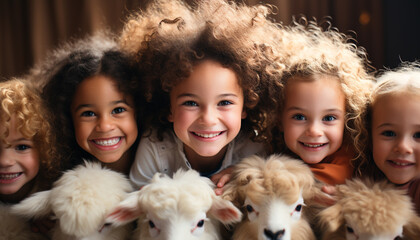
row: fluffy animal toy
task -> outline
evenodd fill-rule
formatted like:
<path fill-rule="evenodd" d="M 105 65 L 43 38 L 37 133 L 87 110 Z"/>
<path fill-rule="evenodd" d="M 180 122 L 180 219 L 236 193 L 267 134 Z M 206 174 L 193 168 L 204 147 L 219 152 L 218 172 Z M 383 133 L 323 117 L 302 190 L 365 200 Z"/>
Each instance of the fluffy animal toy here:
<path fill-rule="evenodd" d="M 20 203 L 12 207 L 12 212 L 28 218 L 36 218 L 49 216 L 52 213 L 57 220 L 56 225 L 53 229 L 52 239 L 56 240 L 79 239 L 87 240 L 98 239 L 111 239 L 115 240 L 126 239 L 131 229 L 130 225 L 123 226 L 116 228 L 105 228 L 101 229 L 105 218 L 118 203 L 123 200 L 132 189 L 128 179 L 121 174 L 101 167 L 100 163 L 85 162 L 85 164 L 68 171 L 58 180 L 54 184 L 51 190 L 36 193 L 32 196 L 24 200 Z"/>
<path fill-rule="evenodd" d="M 251 239 L 265 240 L 316 239 L 307 221 L 300 217 L 304 208 L 304 198 L 309 194 L 314 182 L 314 178 L 312 173 L 308 167 L 301 161 L 280 155 L 273 155 L 266 159 L 256 156 L 252 156 L 245 159 L 235 166 L 232 176 L 232 180 L 225 187 L 223 198 L 231 201 L 238 207 L 242 208 L 247 217 L 234 229 L 233 240 Z"/>
<path fill-rule="evenodd" d="M 220 239 L 218 220 L 225 224 L 240 221 L 242 214 L 232 203 L 215 195 L 213 183 L 207 178 L 199 176 L 198 172 L 191 170 L 185 171 L 179 170 L 174 174 L 173 178 L 157 173 L 148 185 L 144 186 L 141 190 L 131 193 L 129 197 L 125 200 L 106 218 L 107 224 L 119 225 L 138 218 L 138 229 L 134 235 L 134 239 L 149 240 L 149 239 L 168 240 L 212 239 L 213 240 Z"/>

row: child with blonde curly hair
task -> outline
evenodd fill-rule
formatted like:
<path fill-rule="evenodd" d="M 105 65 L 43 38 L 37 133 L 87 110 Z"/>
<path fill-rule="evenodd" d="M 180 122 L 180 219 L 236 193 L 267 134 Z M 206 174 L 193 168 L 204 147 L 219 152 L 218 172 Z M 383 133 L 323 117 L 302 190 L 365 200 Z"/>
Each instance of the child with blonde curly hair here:
<path fill-rule="evenodd" d="M 274 144 L 276 152 L 286 153 L 301 159 L 308 164 L 314 174 L 316 179 L 327 185 L 341 184 L 353 176 L 357 162 L 356 159 L 363 158 L 364 147 L 362 143 L 365 136 L 362 117 L 367 102 L 369 90 L 372 82 L 366 68 L 366 56 L 364 50 L 349 42 L 348 37 L 333 29 L 323 29 L 314 21 L 307 21 L 303 19 L 302 23 L 296 23 L 288 28 L 288 31 L 298 34 L 303 47 L 296 49 L 290 49 L 291 53 L 282 61 L 286 68 L 279 82 L 282 89 L 278 95 L 279 103 L 277 118 L 279 123 L 275 128 Z"/>
<path fill-rule="evenodd" d="M 247 155 L 268 153 L 264 141 L 267 137 L 268 116 L 273 107 L 265 99 L 269 73 L 272 62 L 268 60 L 270 55 L 274 60 L 273 50 L 268 45 L 279 32 L 276 25 L 267 19 L 268 8 L 264 6 L 251 7 L 215 0 L 197 2 L 191 8 L 178 1 L 164 1 L 156 2 L 147 10 L 128 21 L 121 38 L 121 43 L 128 51 L 137 56 L 137 62 L 153 91 L 150 96 L 152 123 L 152 127 L 141 139 L 130 175 L 131 181 L 138 187 L 145 186 L 156 172 L 172 175 L 178 168 L 193 169 L 210 178 L 221 188 L 229 179 L 229 167 Z M 215 193 L 222 193 L 217 188 Z"/>
<path fill-rule="evenodd" d="M 420 63 L 415 62 L 413 63 L 403 63 L 398 69 L 385 71 L 377 79 L 377 83 L 372 92 L 368 118 L 369 120 L 368 125 L 370 134 L 371 154 L 372 160 L 365 165 L 373 167 L 374 172 L 363 172 L 368 177 L 373 177 L 377 180 L 386 179 L 398 186 L 402 188 L 407 189 L 415 204 L 417 212 L 420 216 Z"/>
<path fill-rule="evenodd" d="M 27 81 L 20 79 L 12 79 L 0 83 L 0 202 L 13 204 L 19 202 L 33 193 L 44 190 L 49 189 L 52 183 L 58 176 L 59 163 L 55 157 L 55 150 L 53 137 L 50 125 L 43 102 L 37 90 Z"/>

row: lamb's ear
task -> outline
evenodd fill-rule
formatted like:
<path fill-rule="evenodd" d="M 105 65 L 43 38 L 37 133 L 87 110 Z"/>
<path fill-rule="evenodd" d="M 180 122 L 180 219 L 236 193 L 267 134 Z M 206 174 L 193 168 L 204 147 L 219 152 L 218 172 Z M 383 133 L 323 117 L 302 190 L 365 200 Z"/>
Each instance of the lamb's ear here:
<path fill-rule="evenodd" d="M 217 196 L 213 198 L 213 202 L 211 207 L 208 213 L 220 221 L 225 224 L 230 224 L 235 223 L 241 221 L 242 217 L 242 214 L 240 210 L 233 205 L 230 201 L 222 199 Z"/>
<path fill-rule="evenodd" d="M 125 199 L 115 207 L 113 211 L 106 217 L 104 225 L 109 225 L 111 224 L 117 226 L 123 225 L 138 218 L 142 213 L 142 211 L 138 203 L 138 191 L 129 194 L 126 199 Z"/>
<path fill-rule="evenodd" d="M 325 227 L 328 229 L 333 232 L 334 232 L 344 223 L 344 219 L 341 211 L 342 207 L 340 204 L 336 203 L 336 204 L 332 206 L 327 208 L 319 213 L 320 222 L 324 229 Z"/>
<path fill-rule="evenodd" d="M 12 206 L 11 210 L 14 214 L 28 218 L 40 218 L 46 216 L 47 216 L 51 213 L 50 196 L 50 192 L 52 191 L 42 191 L 34 194 L 17 204 Z"/>

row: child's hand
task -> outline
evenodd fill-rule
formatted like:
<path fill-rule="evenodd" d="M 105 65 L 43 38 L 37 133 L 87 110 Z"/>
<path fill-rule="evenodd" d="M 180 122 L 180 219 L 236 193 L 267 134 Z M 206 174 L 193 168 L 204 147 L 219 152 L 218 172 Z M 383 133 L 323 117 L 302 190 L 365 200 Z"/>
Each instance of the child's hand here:
<path fill-rule="evenodd" d="M 231 174 L 233 170 L 233 167 L 231 166 L 212 176 L 211 177 L 212 182 L 217 185 L 215 191 L 216 195 L 221 195 L 223 192 L 223 186 L 230 181 L 231 177 Z"/>
<path fill-rule="evenodd" d="M 322 194 L 323 192 L 322 196 L 317 197 L 316 200 L 317 201 L 323 205 L 331 206 L 331 205 L 335 204 L 336 200 L 335 196 L 336 192 L 336 187 L 334 186 L 329 185 L 325 185 L 321 187 Z"/>

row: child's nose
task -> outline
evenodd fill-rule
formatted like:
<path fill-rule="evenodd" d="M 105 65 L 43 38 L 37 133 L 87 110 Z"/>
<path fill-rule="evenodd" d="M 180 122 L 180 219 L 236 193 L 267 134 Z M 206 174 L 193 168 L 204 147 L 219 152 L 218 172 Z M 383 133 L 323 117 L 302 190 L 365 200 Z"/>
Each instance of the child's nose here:
<path fill-rule="evenodd" d="M 0 151 L 0 168 L 4 168 L 9 167 L 13 165 L 14 165 L 15 161 L 14 162 L 13 156 L 12 156 L 8 153 L 8 149 L 3 149 L 1 150 Z"/>
<path fill-rule="evenodd" d="M 202 112 L 201 118 L 201 122 L 206 125 L 213 125 L 217 123 L 217 111 L 214 109 L 210 107 L 206 107 Z"/>
<path fill-rule="evenodd" d="M 401 154 L 409 154 L 413 153 L 413 148 L 412 148 L 410 139 L 407 137 L 401 137 L 398 141 L 396 146 L 394 150 L 395 151 Z"/>
<path fill-rule="evenodd" d="M 107 116 L 102 116 L 100 117 L 99 118 L 96 127 L 96 131 L 101 132 L 106 132 L 114 129 L 115 124 L 114 123 L 114 119 L 111 118 L 113 117 Z"/>
<path fill-rule="evenodd" d="M 314 121 L 312 122 L 310 122 L 306 132 L 307 135 L 313 137 L 317 137 L 322 136 L 323 133 L 322 128 L 318 122 Z"/>

